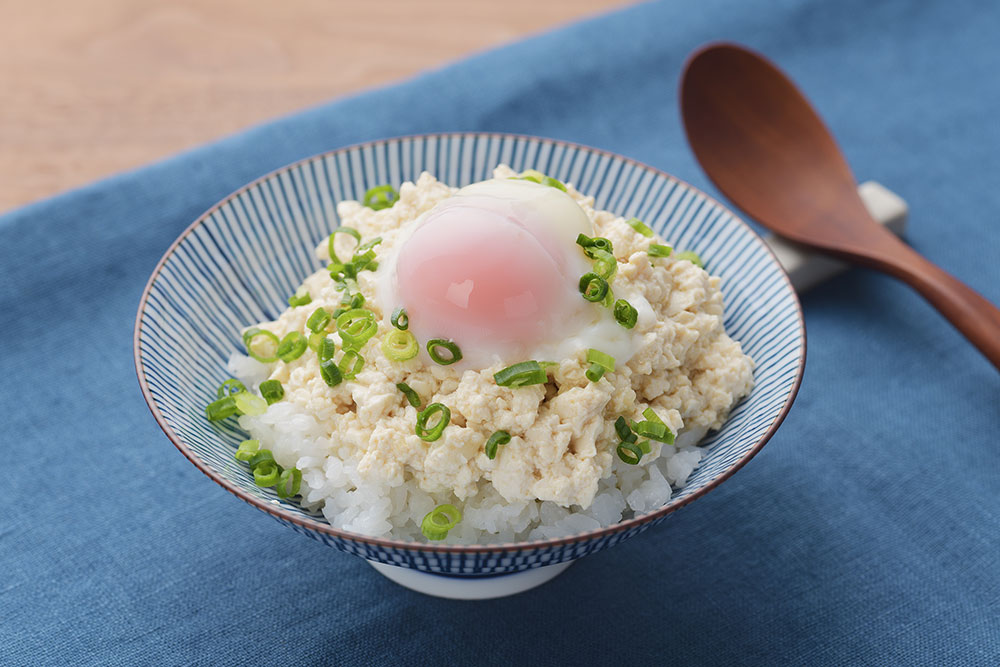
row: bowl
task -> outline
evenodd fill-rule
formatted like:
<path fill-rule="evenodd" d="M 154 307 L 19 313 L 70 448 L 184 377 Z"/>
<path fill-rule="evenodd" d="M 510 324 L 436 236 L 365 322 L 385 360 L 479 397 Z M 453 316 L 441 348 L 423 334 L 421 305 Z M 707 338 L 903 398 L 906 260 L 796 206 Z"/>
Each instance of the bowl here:
<path fill-rule="evenodd" d="M 805 334 L 800 304 L 784 270 L 758 235 L 728 209 L 695 188 L 659 170 L 602 150 L 543 138 L 499 134 L 459 133 L 404 137 L 372 142 L 324 153 L 284 167 L 237 190 L 193 222 L 168 249 L 153 272 L 141 298 L 134 331 L 134 355 L 139 384 L 153 416 L 174 445 L 207 476 L 233 494 L 301 534 L 371 561 L 380 572 L 410 588 L 445 597 L 482 598 L 509 594 L 535 586 L 558 574 L 574 560 L 613 546 L 662 522 L 669 514 L 711 491 L 748 462 L 776 431 L 794 400 L 804 368 Z M 464 546 L 428 544 L 366 536 L 336 529 L 320 517 L 255 485 L 249 471 L 232 456 L 244 435 L 231 419 L 216 425 L 204 419 L 204 402 L 229 375 L 226 368 L 230 352 L 241 349 L 240 330 L 248 324 L 276 318 L 301 280 L 322 266 L 312 249 L 337 226 L 336 204 L 343 199 L 360 199 L 372 186 L 413 181 L 425 170 L 454 187 L 488 178 L 498 162 L 519 170 L 538 169 L 595 196 L 597 207 L 643 220 L 676 246 L 697 251 L 712 274 L 719 276 L 726 304 L 725 329 L 756 362 L 754 390 L 734 408 L 724 427 L 703 441 L 708 453 L 684 485 L 661 508 L 601 529 L 564 538 L 520 543 Z"/>

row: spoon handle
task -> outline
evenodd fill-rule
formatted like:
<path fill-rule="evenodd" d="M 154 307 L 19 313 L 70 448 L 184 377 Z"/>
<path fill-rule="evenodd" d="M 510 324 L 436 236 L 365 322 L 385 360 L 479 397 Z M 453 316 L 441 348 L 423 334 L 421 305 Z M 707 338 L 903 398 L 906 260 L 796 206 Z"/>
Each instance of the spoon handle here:
<path fill-rule="evenodd" d="M 892 265 L 885 267 L 887 271 L 910 285 L 954 325 L 996 368 L 1000 371 L 1000 310 L 971 288 L 928 260 L 901 241 L 894 255 Z"/>

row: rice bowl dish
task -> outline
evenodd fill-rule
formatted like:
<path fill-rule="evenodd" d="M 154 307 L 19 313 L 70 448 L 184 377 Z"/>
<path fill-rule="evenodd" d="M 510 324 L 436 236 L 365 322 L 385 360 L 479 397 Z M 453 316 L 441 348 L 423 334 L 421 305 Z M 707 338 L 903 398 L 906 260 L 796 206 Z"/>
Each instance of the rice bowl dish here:
<path fill-rule="evenodd" d="M 699 259 L 674 250 L 639 222 L 594 209 L 594 201 L 568 184 L 548 184 L 542 174 L 519 174 L 501 165 L 492 180 L 457 190 L 425 174 L 383 199 L 367 203 L 344 201 L 336 208 L 342 225 L 358 236 L 337 233 L 316 252 L 336 268 L 352 255 L 366 259 L 353 276 L 327 267 L 308 277 L 277 320 L 248 324 L 248 354 L 233 352 L 228 369 L 249 395 L 266 397 L 236 417 L 253 442 L 242 461 L 267 450 L 294 490 L 301 506 L 319 513 L 335 528 L 366 535 L 455 544 L 491 544 L 554 538 L 590 531 L 660 508 L 685 482 L 704 454 L 697 444 L 710 429 L 719 429 L 734 405 L 753 388 L 753 362 L 725 332 L 719 280 L 701 268 Z M 497 273 L 503 274 L 497 304 L 476 303 L 476 288 Z M 444 506 L 457 510 L 449 530 L 428 536 L 427 518 Z M 531 382 L 503 384 L 505 371 L 531 361 Z M 452 224 L 448 218 L 472 210 L 479 211 L 484 224 Z M 405 332 L 418 342 L 417 353 L 403 359 L 392 344 L 408 342 Z M 486 271 L 486 246 L 513 260 Z M 598 280 L 582 284 L 587 274 L 602 278 L 607 294 L 587 293 Z M 486 229 L 493 225 L 496 235 L 472 239 L 466 228 Z M 276 360 L 278 344 L 293 339 L 295 351 Z M 610 266 L 600 247 L 585 241 L 606 240 L 615 265 Z M 433 405 L 439 407 L 421 434 L 420 416 Z M 488 211 L 487 200 L 505 202 L 500 213 Z M 440 251 L 443 259 L 429 266 L 420 262 Z M 371 313 L 356 320 L 341 318 L 355 311 Z M 356 326 L 373 332 L 366 337 L 351 334 Z M 443 356 L 427 345 L 442 340 Z M 329 356 L 324 360 L 324 339 L 331 340 Z M 619 319 L 619 300 L 629 307 Z M 510 235 L 512 252 L 502 251 Z"/>

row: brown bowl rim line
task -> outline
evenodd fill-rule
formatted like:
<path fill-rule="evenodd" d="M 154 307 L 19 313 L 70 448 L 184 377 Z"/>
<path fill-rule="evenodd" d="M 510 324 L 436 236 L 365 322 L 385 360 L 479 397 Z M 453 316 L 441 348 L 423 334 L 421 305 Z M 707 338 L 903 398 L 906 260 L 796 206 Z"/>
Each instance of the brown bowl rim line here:
<path fill-rule="evenodd" d="M 274 170 L 244 185 L 212 206 L 187 227 L 169 247 L 155 267 L 140 297 L 133 333 L 133 356 L 138 381 L 147 406 L 163 432 L 181 453 L 204 474 L 238 498 L 277 519 L 342 540 L 388 549 L 446 554 L 482 554 L 548 550 L 605 538 L 637 527 L 668 515 L 710 492 L 732 476 L 756 455 L 770 439 L 784 420 L 796 398 L 803 376 L 806 358 L 806 333 L 801 302 L 786 272 L 771 249 L 752 228 L 729 208 L 698 188 L 664 171 L 633 159 L 605 150 L 578 143 L 518 133 L 486 132 L 435 132 L 404 135 L 361 142 L 319 153 L 296 161 Z M 282 506 L 253 497 L 232 484 L 199 459 L 181 440 L 166 422 L 155 403 L 146 380 L 140 352 L 141 323 L 151 288 L 166 262 L 173 254 L 182 241 L 218 209 L 250 189 L 277 175 L 318 159 L 371 146 L 404 140 L 436 138 L 463 138 L 468 137 L 507 138 L 538 141 L 585 151 L 623 161 L 673 180 L 689 188 L 732 216 L 735 222 L 760 239 L 764 248 L 774 261 L 794 299 L 798 322 L 800 344 L 797 376 L 781 411 L 755 445 L 724 473 L 701 489 L 682 499 L 669 502 L 657 510 L 637 517 L 589 532 L 541 541 L 505 543 L 490 545 L 437 545 L 367 536 L 337 529 L 327 523 L 287 513 Z"/>

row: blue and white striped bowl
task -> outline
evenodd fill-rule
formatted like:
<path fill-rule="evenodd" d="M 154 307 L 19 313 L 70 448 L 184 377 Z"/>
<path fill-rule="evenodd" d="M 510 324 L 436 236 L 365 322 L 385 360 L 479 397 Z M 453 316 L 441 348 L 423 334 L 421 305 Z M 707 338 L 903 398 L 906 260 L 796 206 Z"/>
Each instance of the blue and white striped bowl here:
<path fill-rule="evenodd" d="M 233 193 L 194 222 L 167 251 L 155 269 L 142 296 L 135 327 L 134 356 L 141 389 L 156 420 L 173 443 L 199 469 L 229 491 L 298 532 L 371 561 L 433 573 L 471 577 L 502 575 L 569 561 L 614 545 L 661 522 L 668 514 L 715 488 L 754 456 L 778 428 L 793 401 L 801 379 L 805 354 L 805 335 L 800 305 L 786 274 L 764 243 L 746 224 L 712 198 L 665 173 L 612 153 L 553 140 L 498 134 L 447 134 L 398 138 L 363 144 L 312 157 L 274 172 Z M 245 434 L 231 424 L 214 425 L 204 418 L 203 405 L 226 378 L 229 353 L 242 348 L 239 331 L 249 323 L 273 319 L 285 308 L 287 298 L 305 277 L 321 267 L 312 250 L 337 225 L 336 204 L 343 199 L 359 199 L 374 185 L 415 180 L 425 170 L 454 187 L 489 178 L 497 163 L 507 163 L 516 170 L 538 169 L 595 196 L 597 207 L 644 220 L 677 247 L 698 251 L 711 273 L 720 276 L 726 304 L 726 330 L 756 362 L 754 390 L 733 411 L 724 428 L 707 438 L 708 453 L 687 483 L 662 508 L 604 529 L 560 539 L 503 545 L 447 546 L 368 537 L 335 529 L 322 519 L 258 486 L 232 455 Z"/>

